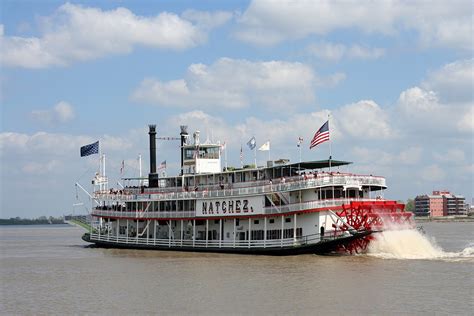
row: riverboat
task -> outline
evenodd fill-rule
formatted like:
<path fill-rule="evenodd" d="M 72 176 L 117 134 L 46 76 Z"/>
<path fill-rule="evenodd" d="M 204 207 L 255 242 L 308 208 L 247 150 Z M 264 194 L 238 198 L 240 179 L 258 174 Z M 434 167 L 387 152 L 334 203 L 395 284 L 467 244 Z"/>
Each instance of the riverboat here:
<path fill-rule="evenodd" d="M 82 239 L 101 247 L 207 252 L 279 255 L 342 252 L 352 253 L 364 251 L 375 233 L 387 228 L 387 223 L 411 223 L 411 213 L 404 212 L 404 204 L 382 198 L 387 185 L 384 177 L 341 172 L 340 168 L 352 163 L 333 159 L 292 163 L 288 160 L 267 161 L 266 166 L 250 166 L 236 169 L 223 167 L 221 161 L 222 144 L 200 141 L 199 132 L 195 132 L 191 140 L 186 126 L 181 126 L 180 140 L 181 170 L 177 176 L 162 176 L 157 172 L 156 155 L 156 125 L 149 125 L 150 172 L 147 178 L 123 178 L 118 188 L 109 188 L 105 172 L 97 173 L 93 181 L 94 191 L 91 195 L 93 206 L 91 214 L 95 224 Z"/>

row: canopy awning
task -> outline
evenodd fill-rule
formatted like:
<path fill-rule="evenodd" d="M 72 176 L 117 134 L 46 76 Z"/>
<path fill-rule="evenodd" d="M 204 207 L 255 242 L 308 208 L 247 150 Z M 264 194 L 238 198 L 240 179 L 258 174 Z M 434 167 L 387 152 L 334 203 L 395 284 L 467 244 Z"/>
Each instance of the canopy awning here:
<path fill-rule="evenodd" d="M 324 168 L 335 167 L 352 164 L 352 162 L 336 160 L 320 160 L 318 161 L 309 161 L 279 166 L 277 167 L 283 167 L 287 168 L 291 167 L 291 169 L 304 170 L 322 169 Z"/>

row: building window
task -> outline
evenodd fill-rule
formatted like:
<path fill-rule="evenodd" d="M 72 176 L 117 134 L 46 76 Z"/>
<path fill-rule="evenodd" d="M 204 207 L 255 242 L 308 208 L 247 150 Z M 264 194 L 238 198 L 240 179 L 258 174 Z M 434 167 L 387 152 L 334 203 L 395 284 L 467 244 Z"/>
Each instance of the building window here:
<path fill-rule="evenodd" d="M 292 222 L 291 221 L 291 218 L 285 218 L 285 222 L 288 223 Z"/>

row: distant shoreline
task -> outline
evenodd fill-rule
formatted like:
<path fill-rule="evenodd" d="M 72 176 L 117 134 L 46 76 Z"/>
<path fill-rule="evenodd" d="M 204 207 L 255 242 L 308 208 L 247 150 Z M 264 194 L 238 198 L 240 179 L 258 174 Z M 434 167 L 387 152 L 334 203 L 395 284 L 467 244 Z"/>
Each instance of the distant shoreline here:
<path fill-rule="evenodd" d="M 51 225 L 68 224 L 62 219 L 28 219 L 12 218 L 10 219 L 0 219 L 0 225 L 8 226 L 13 225 Z"/>
<path fill-rule="evenodd" d="M 466 217 L 415 217 L 415 221 L 418 222 L 474 222 L 474 217 L 470 216 Z"/>

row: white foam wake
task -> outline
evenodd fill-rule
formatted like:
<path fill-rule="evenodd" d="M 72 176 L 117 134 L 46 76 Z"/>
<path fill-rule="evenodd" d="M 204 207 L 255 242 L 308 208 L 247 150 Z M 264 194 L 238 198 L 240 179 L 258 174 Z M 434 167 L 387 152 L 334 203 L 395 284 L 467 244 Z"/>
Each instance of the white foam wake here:
<path fill-rule="evenodd" d="M 436 244 L 435 240 L 429 238 L 425 235 L 414 229 L 401 229 L 397 230 L 388 230 L 374 235 L 375 239 L 370 242 L 367 251 L 367 255 L 387 259 L 442 259 L 455 260 L 474 259 L 474 244 L 471 244 L 466 248 L 460 252 L 446 252 Z"/>

